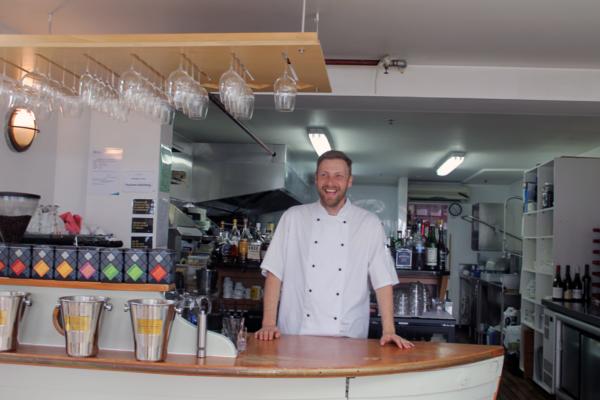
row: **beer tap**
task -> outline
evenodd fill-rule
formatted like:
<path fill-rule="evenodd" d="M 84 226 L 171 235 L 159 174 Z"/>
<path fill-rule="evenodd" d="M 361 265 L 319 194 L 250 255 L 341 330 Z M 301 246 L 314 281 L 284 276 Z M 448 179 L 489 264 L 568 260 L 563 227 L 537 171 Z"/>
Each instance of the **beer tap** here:
<path fill-rule="evenodd" d="M 207 314 L 211 313 L 212 304 L 207 296 L 200 296 L 196 298 L 196 303 L 198 308 L 197 323 L 198 330 L 197 339 L 197 358 L 206 358 L 207 334 Z"/>

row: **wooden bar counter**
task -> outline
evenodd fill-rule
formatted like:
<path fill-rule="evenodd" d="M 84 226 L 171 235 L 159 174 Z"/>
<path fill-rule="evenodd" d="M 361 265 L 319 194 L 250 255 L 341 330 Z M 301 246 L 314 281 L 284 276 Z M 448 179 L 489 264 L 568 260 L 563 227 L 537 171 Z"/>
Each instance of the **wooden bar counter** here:
<path fill-rule="evenodd" d="M 0 363 L 7 363 L 92 369 L 186 375 L 206 375 L 230 377 L 280 377 L 284 378 L 305 377 L 350 377 L 389 374 L 437 369 L 478 362 L 503 355 L 502 347 L 496 346 L 417 342 L 415 349 L 401 350 L 392 345 L 380 346 L 377 340 L 369 340 L 306 336 L 284 336 L 278 340 L 267 342 L 250 338 L 247 351 L 242 353 L 236 358 L 210 357 L 201 359 L 188 355 L 169 355 L 165 362 L 144 362 L 136 361 L 132 352 L 116 351 L 101 351 L 97 357 L 87 358 L 74 358 L 66 355 L 64 348 L 44 346 L 21 345 L 16 352 L 0 353 Z"/>
<path fill-rule="evenodd" d="M 268 399 L 283 398 L 309 399 L 340 398 L 373 399 L 386 397 L 427 399 L 478 398 L 495 398 L 502 366 L 503 348 L 496 346 L 417 342 L 414 349 L 401 350 L 392 345 L 380 346 L 377 340 L 300 336 L 284 336 L 278 340 L 267 342 L 249 339 L 247 351 L 236 358 L 209 357 L 203 360 L 187 355 L 169 355 L 165 363 L 136 362 L 131 351 L 101 351 L 96 358 L 71 358 L 66 355 L 63 347 L 20 345 L 16 352 L 0 353 L 0 392 L 17 396 L 8 398 L 29 398 L 62 399 L 81 398 L 87 387 L 96 387 L 93 399 L 138 399 L 131 393 L 132 384 L 140 398 L 197 399 L 222 398 Z M 65 392 L 63 382 L 68 382 L 69 391 Z"/>

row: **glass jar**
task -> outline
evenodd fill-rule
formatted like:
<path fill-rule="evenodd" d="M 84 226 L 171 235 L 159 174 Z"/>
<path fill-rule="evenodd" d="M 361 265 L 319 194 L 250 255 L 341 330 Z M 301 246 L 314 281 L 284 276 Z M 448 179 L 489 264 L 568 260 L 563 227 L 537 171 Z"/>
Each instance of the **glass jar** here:
<path fill-rule="evenodd" d="M 547 182 L 543 184 L 542 199 L 542 208 L 548 208 L 553 207 L 554 197 L 554 195 L 553 184 Z"/>

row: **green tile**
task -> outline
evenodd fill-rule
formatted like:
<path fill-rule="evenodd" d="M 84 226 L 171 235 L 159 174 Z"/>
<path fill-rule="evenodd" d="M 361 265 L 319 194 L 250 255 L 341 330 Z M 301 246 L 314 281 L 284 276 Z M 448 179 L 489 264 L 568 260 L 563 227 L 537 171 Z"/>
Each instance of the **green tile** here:
<path fill-rule="evenodd" d="M 111 263 L 106 265 L 102 272 L 103 272 L 106 277 L 110 280 L 112 280 L 119 274 L 119 270 Z"/>
<path fill-rule="evenodd" d="M 133 264 L 127 271 L 128 276 L 134 281 L 137 281 L 144 273 L 143 269 L 138 266 L 137 264 Z"/>

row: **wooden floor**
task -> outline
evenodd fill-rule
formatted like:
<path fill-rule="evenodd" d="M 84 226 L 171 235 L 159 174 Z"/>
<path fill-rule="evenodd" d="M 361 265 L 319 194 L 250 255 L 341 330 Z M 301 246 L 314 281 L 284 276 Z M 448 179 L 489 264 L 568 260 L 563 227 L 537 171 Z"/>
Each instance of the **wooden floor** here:
<path fill-rule="evenodd" d="M 552 400 L 556 397 L 547 393 L 532 381 L 524 378 L 513 373 L 507 368 L 504 368 L 501 380 L 498 400 Z"/>

